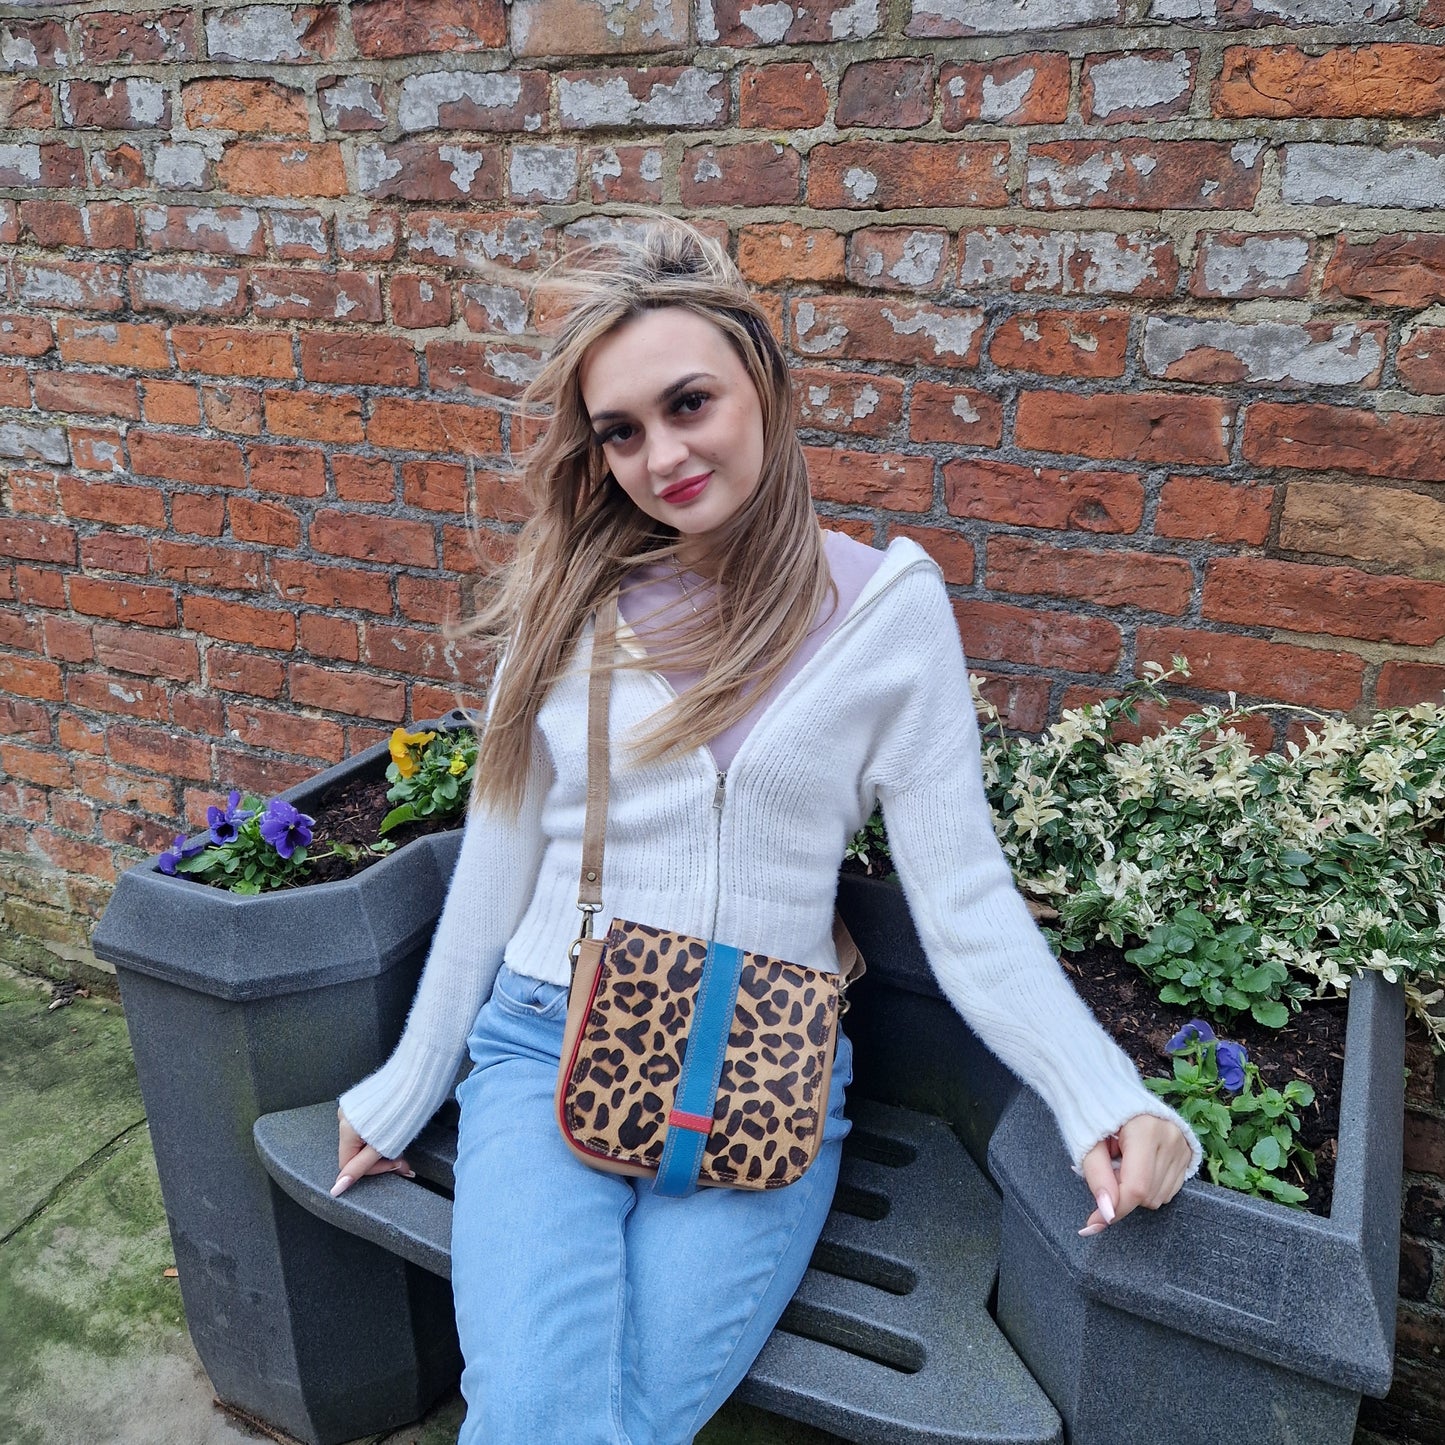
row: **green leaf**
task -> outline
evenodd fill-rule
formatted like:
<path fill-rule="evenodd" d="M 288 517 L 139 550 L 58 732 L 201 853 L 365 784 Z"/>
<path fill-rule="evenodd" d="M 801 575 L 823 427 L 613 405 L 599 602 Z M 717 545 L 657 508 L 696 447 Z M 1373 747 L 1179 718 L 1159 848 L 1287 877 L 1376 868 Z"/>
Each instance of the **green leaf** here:
<path fill-rule="evenodd" d="M 1164 946 L 1170 953 L 1186 956 L 1194 951 L 1196 940 L 1194 934 L 1183 928 L 1175 927 L 1169 930 L 1164 940 Z"/>
<path fill-rule="evenodd" d="M 416 818 L 415 807 L 410 803 L 404 803 L 388 812 L 382 821 L 378 833 L 383 836 L 388 832 L 404 823 L 412 821 Z"/>
<path fill-rule="evenodd" d="M 1271 1137 L 1265 1137 L 1258 1141 L 1248 1156 L 1252 1162 L 1261 1168 L 1272 1170 L 1279 1168 L 1283 1160 L 1279 1144 Z"/>
<path fill-rule="evenodd" d="M 1256 1021 L 1266 1028 L 1283 1028 L 1289 1019 L 1289 1010 L 1283 1003 L 1270 1001 L 1256 1001 L 1251 1006 L 1250 1012 Z"/>

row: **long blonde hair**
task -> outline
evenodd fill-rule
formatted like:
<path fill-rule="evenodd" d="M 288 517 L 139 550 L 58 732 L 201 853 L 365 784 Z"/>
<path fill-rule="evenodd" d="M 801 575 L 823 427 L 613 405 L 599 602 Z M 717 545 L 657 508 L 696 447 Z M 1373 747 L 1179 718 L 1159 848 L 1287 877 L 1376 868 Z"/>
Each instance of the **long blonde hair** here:
<path fill-rule="evenodd" d="M 762 476 L 751 497 L 717 534 L 715 604 L 667 646 L 634 666 L 690 665 L 703 675 L 634 742 L 638 760 L 656 759 L 698 747 L 746 715 L 753 697 L 772 685 L 807 634 L 832 586 L 794 421 L 789 368 L 765 316 L 723 248 L 684 221 L 658 216 L 637 235 L 594 246 L 545 283 L 572 303 L 546 362 L 522 397 L 522 419 L 540 435 L 519 461 L 521 487 L 529 512 L 511 560 L 491 573 L 489 598 L 466 628 L 507 655 L 493 686 L 487 725 L 481 739 L 476 799 L 516 811 L 532 759 L 534 725 L 541 702 L 564 670 L 587 618 L 633 567 L 675 556 L 679 534 L 638 510 L 611 476 L 583 403 L 579 374 L 587 351 L 599 338 L 646 311 L 672 306 L 692 311 L 720 327 L 741 358 L 760 400 L 763 428 Z"/>

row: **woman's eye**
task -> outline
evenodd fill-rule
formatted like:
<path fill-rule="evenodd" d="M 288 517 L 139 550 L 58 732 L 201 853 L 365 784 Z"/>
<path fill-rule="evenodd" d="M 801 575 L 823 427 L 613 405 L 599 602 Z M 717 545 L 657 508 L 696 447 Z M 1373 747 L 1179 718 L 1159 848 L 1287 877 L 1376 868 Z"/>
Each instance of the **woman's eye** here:
<path fill-rule="evenodd" d="M 701 409 L 708 399 L 707 393 L 698 392 L 690 392 L 678 397 L 676 405 L 678 411 L 689 413 L 695 413 Z"/>
<path fill-rule="evenodd" d="M 630 424 L 620 424 L 605 431 L 598 436 L 599 443 L 604 446 L 623 443 L 630 439 L 634 430 Z"/>

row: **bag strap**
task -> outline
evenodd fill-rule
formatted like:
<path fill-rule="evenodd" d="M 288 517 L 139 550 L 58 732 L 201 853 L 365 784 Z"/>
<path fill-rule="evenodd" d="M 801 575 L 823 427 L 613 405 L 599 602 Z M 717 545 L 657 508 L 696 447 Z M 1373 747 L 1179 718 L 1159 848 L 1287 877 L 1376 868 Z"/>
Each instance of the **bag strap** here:
<path fill-rule="evenodd" d="M 601 910 L 603 865 L 610 776 L 609 749 L 609 710 L 619 613 L 617 592 L 612 592 L 599 606 L 595 622 L 588 694 L 587 783 L 578 907 L 582 915 L 580 931 L 573 948 L 573 959 L 582 940 L 593 937 L 594 915 Z M 841 916 L 835 910 L 833 936 L 838 958 L 841 987 L 845 990 L 866 971 L 864 961 Z"/>

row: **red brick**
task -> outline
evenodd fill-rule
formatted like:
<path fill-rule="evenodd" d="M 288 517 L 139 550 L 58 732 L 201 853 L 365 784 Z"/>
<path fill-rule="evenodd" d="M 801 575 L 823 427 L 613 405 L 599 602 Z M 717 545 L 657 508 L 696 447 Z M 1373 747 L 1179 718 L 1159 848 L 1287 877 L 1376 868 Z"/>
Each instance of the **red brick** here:
<path fill-rule="evenodd" d="M 321 565 L 310 559 L 295 561 L 273 557 L 269 560 L 268 569 L 280 597 L 287 602 L 321 608 L 346 608 L 388 615 L 392 612 L 392 599 L 388 574 L 346 567 Z"/>
<path fill-rule="evenodd" d="M 15 76 L 0 79 L 0 127 L 11 129 L 52 129 L 55 120 L 53 103 L 50 90 L 31 77 Z"/>
<path fill-rule="evenodd" d="M 176 9 L 171 11 L 128 14 L 106 11 L 80 14 L 76 18 L 76 37 L 79 43 L 79 59 L 91 66 L 117 63 L 180 62 L 196 60 L 199 56 L 195 32 L 195 14 L 188 10 Z"/>
<path fill-rule="evenodd" d="M 176 326 L 170 331 L 178 367 L 183 371 L 195 371 L 218 377 L 260 377 L 276 379 L 292 378 L 296 375 L 290 334 L 282 331 L 255 331 L 238 328 Z"/>
<path fill-rule="evenodd" d="M 191 589 L 199 588 L 254 591 L 261 589 L 263 578 L 263 560 L 257 552 L 230 546 L 200 544 L 155 537 L 151 543 L 151 556 L 155 576 L 185 583 Z"/>
<path fill-rule="evenodd" d="M 52 864 L 60 869 L 83 874 L 93 879 L 111 882 L 116 876 L 115 863 L 107 847 L 58 834 L 49 828 L 35 828 L 29 837 L 35 849 Z"/>
<path fill-rule="evenodd" d="M 1109 674 L 1115 671 L 1122 650 L 1119 629 L 1109 621 L 1070 612 L 1032 610 L 1000 603 L 966 600 L 953 603 L 966 652 L 971 659 L 1015 663 L 1038 668 L 1056 668 L 1074 672 Z"/>
<path fill-rule="evenodd" d="M 1136 643 L 1136 657 L 1162 659 L 1181 654 L 1188 658 L 1191 670 L 1190 686 L 1222 693 L 1233 691 L 1248 699 L 1258 698 L 1329 709 L 1348 710 L 1361 702 L 1365 662 L 1353 653 L 1322 650 L 1240 636 L 1174 628 L 1140 629 Z"/>
<path fill-rule="evenodd" d="M 1169 477 L 1161 491 L 1153 530 L 1157 536 L 1193 539 L 1224 544 L 1264 545 L 1269 535 L 1275 488 L 1253 482 L 1238 484 L 1197 476 Z"/>
<path fill-rule="evenodd" d="M 394 323 L 398 326 L 409 329 L 430 329 L 449 325 L 452 317 L 451 288 L 434 278 L 412 274 L 400 274 L 392 277 L 389 282 L 389 292 Z"/>
<path fill-rule="evenodd" d="M 220 316 L 239 316 L 245 311 L 247 303 L 244 273 L 236 269 L 200 265 L 153 262 L 136 262 L 131 265 L 130 278 L 132 302 L 137 309 Z"/>
<path fill-rule="evenodd" d="M 664 189 L 663 174 L 664 151 L 660 146 L 635 145 L 585 147 L 580 156 L 580 169 L 586 183 L 586 193 L 595 204 L 609 202 L 656 205 L 662 202 Z"/>
<path fill-rule="evenodd" d="M 280 696 L 285 684 L 286 672 L 285 665 L 276 660 L 218 645 L 211 645 L 205 650 L 207 685 L 214 690 L 224 692 L 237 692 L 274 699 Z"/>
<path fill-rule="evenodd" d="M 974 388 L 949 386 L 936 383 L 919 381 L 914 384 L 910 408 L 909 439 L 921 442 L 957 443 L 984 446 L 998 446 L 1003 434 L 1003 413 L 1001 403 L 995 398 Z"/>
<path fill-rule="evenodd" d="M 980 356 L 984 312 L 977 310 L 889 300 L 820 297 L 791 303 L 791 327 L 795 350 L 807 356 L 881 360 L 934 366 L 973 367 Z"/>
<path fill-rule="evenodd" d="M 279 502 L 256 501 L 234 496 L 229 501 L 230 531 L 239 540 L 260 543 L 270 547 L 289 549 L 299 547 L 301 535 L 300 519 L 291 508 Z"/>
<path fill-rule="evenodd" d="M 1028 150 L 1023 200 L 1026 206 L 1045 209 L 1081 208 L 1252 210 L 1262 178 L 1264 142 L 1222 142 L 1198 140 L 1150 140 L 1138 136 L 1105 141 L 1062 141 L 1033 145 Z"/>
<path fill-rule="evenodd" d="M 738 265 L 746 279 L 756 285 L 771 286 L 810 281 L 825 283 L 843 281 L 845 269 L 845 239 L 835 231 L 819 228 L 807 228 L 793 223 L 746 225 L 738 235 Z"/>
<path fill-rule="evenodd" d="M 1416 310 L 1445 301 L 1445 234 L 1405 234 L 1387 235 L 1372 241 L 1353 243 L 1340 236 L 1324 274 L 1323 297 L 1345 297 Z"/>
<path fill-rule="evenodd" d="M 301 337 L 302 372 L 308 380 L 320 383 L 416 387 L 419 375 L 415 352 L 409 343 L 399 338 L 379 334 L 333 333 L 311 331 Z"/>
<path fill-rule="evenodd" d="M 452 680 L 458 677 L 458 646 L 450 643 L 434 628 L 399 627 L 373 623 L 367 626 L 362 660 L 370 667 L 441 680 Z"/>
<path fill-rule="evenodd" d="M 1445 637 L 1445 584 L 1375 576 L 1347 567 L 1313 565 L 1253 557 L 1213 558 L 1206 566 L 1202 616 L 1247 625 L 1428 647 Z"/>
<path fill-rule="evenodd" d="M 1420 702 L 1438 702 L 1445 693 L 1445 666 L 1397 661 L 1387 661 L 1381 667 L 1375 690 L 1377 705 L 1381 707 L 1408 707 Z"/>
<path fill-rule="evenodd" d="M 1067 295 L 1124 295 L 1150 297 L 1172 295 L 1178 280 L 1178 267 L 1172 241 L 1158 232 L 1066 231 L 1019 227 L 987 228 L 960 231 L 957 241 L 960 257 L 959 284 L 964 290 L 993 289 L 1052 292 Z"/>
<path fill-rule="evenodd" d="M 297 391 L 273 391 L 265 392 L 264 401 L 267 428 L 276 434 L 320 441 L 357 442 L 364 438 L 360 399 L 353 395 Z"/>
<path fill-rule="evenodd" d="M 491 50 L 506 44 L 506 21 L 502 0 L 372 0 L 354 5 L 350 14 L 359 54 L 370 59 L 386 59 L 415 55 L 427 56 L 440 52 L 465 52 Z"/>
<path fill-rule="evenodd" d="M 1317 244 L 1314 237 L 1288 232 L 1221 232 L 1206 232 L 1200 239 L 1188 288 L 1194 295 L 1214 298 L 1243 299 L 1259 297 L 1300 297 L 1308 294 Z"/>
<path fill-rule="evenodd" d="M 207 782 L 211 779 L 210 745 L 202 739 L 179 736 L 165 729 L 123 724 L 110 729 L 108 735 L 111 757 L 121 764 L 184 779 Z"/>
<path fill-rule="evenodd" d="M 71 426 L 69 430 L 73 465 L 82 470 L 113 473 L 125 470 L 123 440 L 118 432 L 90 429 Z"/>
<path fill-rule="evenodd" d="M 155 425 L 195 426 L 200 424 L 201 414 L 196 387 L 191 383 L 151 379 L 142 383 L 145 419 Z"/>
<path fill-rule="evenodd" d="M 85 572 L 118 572 L 140 577 L 147 576 L 150 572 L 149 549 L 144 534 L 112 531 L 100 532 L 83 539 L 80 544 L 80 564 Z"/>
<path fill-rule="evenodd" d="M 320 708 L 328 711 L 398 723 L 406 719 L 405 685 L 400 682 L 384 680 L 359 673 L 344 672 L 303 663 L 294 663 L 289 671 L 291 701 L 299 706 Z"/>
<path fill-rule="evenodd" d="M 821 209 L 895 209 L 929 206 L 1007 206 L 1008 146 L 984 142 L 907 142 L 859 140 L 814 146 L 809 155 L 808 205 Z"/>
<path fill-rule="evenodd" d="M 174 531 L 183 535 L 220 536 L 224 526 L 225 500 L 223 496 L 212 494 L 175 493 L 171 498 L 171 524 Z"/>
<path fill-rule="evenodd" d="M 888 454 L 850 452 L 832 448 L 804 448 L 813 495 L 820 500 L 902 511 L 926 512 L 933 505 L 933 458 Z"/>
<path fill-rule="evenodd" d="M 904 383 L 895 378 L 867 373 L 834 372 L 818 368 L 793 368 L 792 379 L 797 406 L 798 424 L 802 427 L 866 436 L 886 435 L 902 420 Z"/>
<path fill-rule="evenodd" d="M 97 416 L 125 416 L 140 418 L 140 406 L 136 399 L 136 383 L 128 377 L 114 376 L 99 376 L 89 371 L 39 371 L 35 375 L 35 405 L 45 412 L 79 412 Z"/>
<path fill-rule="evenodd" d="M 189 436 L 183 438 L 167 433 L 132 430 L 128 438 L 131 466 L 136 475 L 149 476 L 201 486 L 242 486 L 244 482 L 240 449 L 234 443 Z"/>
<path fill-rule="evenodd" d="M 182 88 L 182 104 L 186 127 L 197 130 L 218 129 L 249 134 L 307 135 L 309 128 L 305 92 L 262 78 L 207 78 L 185 84 Z"/>
<path fill-rule="evenodd" d="M 1333 470 L 1418 481 L 1445 481 L 1445 417 L 1396 413 L 1387 415 L 1329 405 L 1258 403 L 1247 408 L 1242 449 L 1247 460 L 1258 465 L 1321 470 Z"/>
<path fill-rule="evenodd" d="M 0 515 L 0 558 L 23 559 L 65 565 L 73 563 L 76 553 L 76 539 L 73 529 L 53 524 L 49 519 L 32 521 Z"/>
<path fill-rule="evenodd" d="M 217 184 L 223 189 L 237 195 L 305 197 L 341 197 L 349 192 L 339 145 L 335 142 L 308 142 L 299 140 L 282 142 L 240 141 L 228 145 L 216 169 Z"/>
<path fill-rule="evenodd" d="M 1083 120 L 1113 124 L 1128 121 L 1165 120 L 1188 113 L 1199 52 L 1141 49 L 1120 53 L 1098 53 L 1086 56 L 1082 66 L 1080 108 Z"/>
<path fill-rule="evenodd" d="M 80 478 L 65 477 L 60 480 L 60 499 L 64 514 L 70 518 L 97 521 L 119 526 L 138 526 L 160 531 L 166 526 L 164 493 L 159 488 L 113 484 Z"/>
<path fill-rule="evenodd" d="M 775 130 L 808 129 L 821 124 L 828 113 L 828 96 L 826 87 L 816 68 L 808 62 L 780 62 L 764 65 L 750 65 L 743 67 L 740 78 L 739 123 L 742 127 Z"/>
<path fill-rule="evenodd" d="M 397 578 L 398 605 L 401 615 L 414 622 L 424 622 L 440 626 L 457 621 L 463 614 L 463 596 L 459 583 L 449 579 L 420 578 L 407 574 L 399 574 Z"/>
<path fill-rule="evenodd" d="M 13 598 L 25 605 L 54 609 L 64 609 L 68 607 L 65 590 L 63 573 L 53 570 L 16 565 L 13 574 L 14 583 Z M 5 534 L 0 528 L 0 537 Z"/>
<path fill-rule="evenodd" d="M 1445 327 L 1420 326 L 1401 344 L 1397 357 L 1397 372 L 1402 384 L 1415 393 L 1431 395 L 1445 394 Z"/>
<path fill-rule="evenodd" d="M 985 585 L 994 592 L 1074 598 L 1109 607 L 1133 607 L 1158 613 L 1183 614 L 1190 602 L 1194 578 L 1189 564 L 1181 559 L 1127 552 L 1058 548 L 1020 535 L 998 534 L 988 538 Z"/>
<path fill-rule="evenodd" d="M 328 128 L 348 132 L 361 132 L 385 129 L 387 123 L 385 103 L 381 83 L 377 80 L 354 75 L 321 78 L 317 84 L 317 95 L 324 123 Z"/>
<path fill-rule="evenodd" d="M 330 255 L 330 218 L 317 211 L 293 209 L 272 209 L 264 214 L 273 252 L 278 258 L 300 260 L 327 260 Z"/>
<path fill-rule="evenodd" d="M 20 222 L 39 246 L 50 248 L 73 247 L 104 250 L 134 248 L 136 241 L 135 213 L 128 205 L 96 203 L 81 205 L 59 201 L 29 200 L 22 202 L 19 209 Z"/>
<path fill-rule="evenodd" d="M 340 725 L 331 721 L 263 707 L 247 703 L 231 703 L 226 710 L 226 727 L 229 734 L 247 745 L 330 762 L 339 761 L 343 754 L 343 731 Z"/>
<path fill-rule="evenodd" d="M 374 275 L 355 272 L 328 273 L 309 271 L 260 268 L 251 273 L 251 288 L 257 316 L 271 319 L 321 319 L 342 320 L 352 323 L 382 321 L 379 281 Z"/>
<path fill-rule="evenodd" d="M 933 114 L 933 63 L 928 57 L 897 57 L 856 61 L 846 67 L 840 81 L 835 117 L 839 127 L 858 126 L 909 130 L 926 124 Z"/>
<path fill-rule="evenodd" d="M 11 737 L 19 737 L 44 746 L 52 742 L 49 712 L 37 704 L 25 703 L 10 699 L 0 699 L 0 731 Z"/>
<path fill-rule="evenodd" d="M 58 662 L 76 663 L 93 661 L 94 654 L 93 624 L 69 616 L 47 615 L 41 620 L 45 637 L 45 655 Z"/>
<path fill-rule="evenodd" d="M 0 315 L 0 354 L 33 357 L 45 355 L 53 346 L 50 323 L 46 317 L 21 315 Z"/>
<path fill-rule="evenodd" d="M 988 347 L 990 359 L 1000 368 L 1033 372 L 1052 376 L 1115 377 L 1123 375 L 1128 344 L 1130 317 L 1126 311 L 1038 311 L 1008 315 L 995 333 Z"/>
<path fill-rule="evenodd" d="M 313 517 L 310 533 L 310 546 L 320 553 L 400 566 L 435 567 L 437 559 L 435 533 L 430 525 L 391 517 L 321 511 Z"/>
<path fill-rule="evenodd" d="M 198 595 L 189 595 L 184 600 L 185 627 L 208 638 L 283 651 L 290 651 L 295 644 L 296 622 L 292 612 L 274 608 L 265 608 Z"/>
<path fill-rule="evenodd" d="M 375 446 L 392 449 L 478 456 L 497 455 L 500 450 L 500 428 L 498 412 L 480 407 L 418 401 L 404 398 L 378 397 L 373 403 L 366 438 Z"/>
<path fill-rule="evenodd" d="M 28 514 L 52 520 L 59 507 L 58 474 L 48 471 L 32 471 L 15 469 L 6 477 L 0 473 L 0 487 L 11 512 Z"/>
<path fill-rule="evenodd" d="M 1024 392 L 1018 398 L 1015 432 L 1016 443 L 1026 449 L 1112 460 L 1172 463 L 1221 464 L 1228 461 L 1228 437 L 1232 406 L 1228 401 L 1213 397 L 1150 393 L 1079 395 L 1067 392 Z"/>
<path fill-rule="evenodd" d="M 262 429 L 262 406 L 259 392 L 251 388 L 202 386 L 201 399 L 203 412 L 207 425 L 216 430 L 257 437 Z"/>
<path fill-rule="evenodd" d="M 0 367 L 0 406 L 28 410 L 31 404 L 30 373 L 20 367 L 8 367 Z"/>
<path fill-rule="evenodd" d="M 1428 118 L 1445 114 L 1445 56 L 1435 44 L 1375 44 L 1352 46 L 1334 46 L 1315 56 L 1296 46 L 1232 46 L 1224 52 L 1221 74 L 1214 87 L 1214 113 L 1228 117 L 1321 118 Z"/>
<path fill-rule="evenodd" d="M 114 79 L 108 82 L 79 80 L 61 81 L 60 93 L 62 116 L 68 125 L 83 129 L 119 130 L 150 129 L 170 130 L 171 106 L 169 93 L 157 80 L 140 77 Z"/>
<path fill-rule="evenodd" d="M 947 272 L 949 260 L 947 232 L 940 229 L 880 226 L 863 228 L 850 235 L 848 243 L 848 277 L 855 285 L 913 292 L 936 290 Z"/>
<path fill-rule="evenodd" d="M 95 661 L 113 671 L 193 683 L 199 680 L 199 651 L 195 643 L 187 639 L 155 634 L 138 634 L 129 626 L 97 624 L 93 629 Z"/>
<path fill-rule="evenodd" d="M 83 836 L 94 835 L 96 811 L 91 805 L 76 798 L 56 797 L 52 799 L 52 821 L 62 829 Z"/>
<path fill-rule="evenodd" d="M 385 459 L 344 455 L 336 455 L 331 459 L 338 498 L 343 501 L 362 502 L 392 502 L 396 495 L 396 483 L 393 463 Z"/>
<path fill-rule="evenodd" d="M 376 209 L 340 213 L 335 220 L 335 235 L 337 256 L 343 259 L 373 262 L 389 261 L 396 253 L 399 236 L 399 221 L 396 213 L 390 210 Z"/>
<path fill-rule="evenodd" d="M 467 509 L 467 476 L 465 467 L 450 464 L 421 462 L 411 462 L 402 465 L 403 499 L 407 505 L 430 511 L 464 513 Z"/>
<path fill-rule="evenodd" d="M 201 252 L 222 255 L 263 255 L 265 250 L 265 239 L 259 213 L 250 207 L 221 206 L 209 207 L 152 205 L 141 208 L 140 221 L 146 244 L 154 251 L 176 251 Z"/>
<path fill-rule="evenodd" d="M 37 619 L 6 610 L 0 610 L 0 646 L 20 651 L 39 653 L 42 645 L 42 631 Z"/>
<path fill-rule="evenodd" d="M 324 495 L 326 488 L 324 452 L 312 448 L 296 446 L 270 446 L 252 445 L 247 450 L 252 488 L 259 491 L 291 496 L 314 497 Z"/>
<path fill-rule="evenodd" d="M 170 367 L 165 330 L 162 326 L 115 322 L 96 322 L 63 317 L 57 319 L 57 332 L 61 359 L 69 365 L 81 364 L 122 366 L 144 370 L 166 370 Z"/>
<path fill-rule="evenodd" d="M 888 529 L 889 538 L 906 536 L 918 543 L 941 568 L 946 584 L 963 586 L 972 584 L 975 576 L 975 560 L 973 542 L 962 533 L 938 527 L 890 522 Z"/>
<path fill-rule="evenodd" d="M 90 153 L 90 183 L 93 189 L 130 190 L 141 189 L 147 185 L 146 157 L 136 145 L 125 143 L 121 145 Z"/>
<path fill-rule="evenodd" d="M 990 461 L 979 458 L 946 462 L 943 470 L 948 511 L 955 515 L 1027 527 L 1106 533 L 1134 533 L 1139 527 L 1144 513 L 1144 489 L 1139 475 L 1107 471 L 1065 471 Z"/>
<path fill-rule="evenodd" d="M 315 657 L 331 660 L 356 662 L 360 660 L 360 627 L 355 621 L 314 613 L 305 613 L 300 618 L 300 648 Z"/>
<path fill-rule="evenodd" d="M 397 199 L 414 202 L 498 202 L 502 197 L 501 147 L 494 144 L 453 142 L 441 143 L 420 140 L 363 147 L 358 164 L 360 194 L 377 199 Z"/>
<path fill-rule="evenodd" d="M 64 758 L 55 754 L 13 744 L 0 743 L 0 773 L 42 787 L 61 789 L 70 787 L 72 783 L 71 769 Z"/>
<path fill-rule="evenodd" d="M 15 281 L 15 299 L 24 305 L 71 310 L 115 311 L 124 305 L 121 268 L 113 265 L 84 262 L 17 260 L 14 265 Z M 0 184 L 8 184 L 0 174 Z"/>
<path fill-rule="evenodd" d="M 1067 53 L 1045 52 L 1002 57 L 998 59 L 947 64 L 941 68 L 939 78 L 943 130 L 953 132 L 978 122 L 1013 125 L 1062 123 L 1067 117 L 1071 83 L 1071 62 Z"/>
<path fill-rule="evenodd" d="M 177 621 L 176 594 L 172 589 L 76 575 L 69 579 L 69 595 L 73 610 L 84 615 L 110 618 L 145 627 L 174 627 Z"/>
<path fill-rule="evenodd" d="M 105 749 L 103 725 L 83 719 L 68 711 L 60 711 L 58 722 L 58 742 L 72 754 L 104 755 Z M 105 771 L 105 764 L 93 764 L 89 758 L 77 757 L 73 762 L 80 785 L 90 796 L 95 796 L 103 786 L 97 774 Z M 117 780 L 124 776 L 116 773 Z"/>
<path fill-rule="evenodd" d="M 860 11 L 851 0 L 822 0 L 814 5 L 790 7 L 782 14 L 787 27 L 780 36 L 772 23 L 774 17 L 768 14 L 760 21 L 753 0 L 717 0 L 712 9 L 717 36 L 712 43 L 730 47 L 807 43 L 866 39 L 879 31 L 881 22 L 878 9 Z"/>
<path fill-rule="evenodd" d="M 801 181 L 801 157 L 797 151 L 776 141 L 760 140 L 725 146 L 705 145 L 689 149 L 684 155 L 680 175 L 680 193 L 683 206 L 743 206 L 796 205 Z"/>

